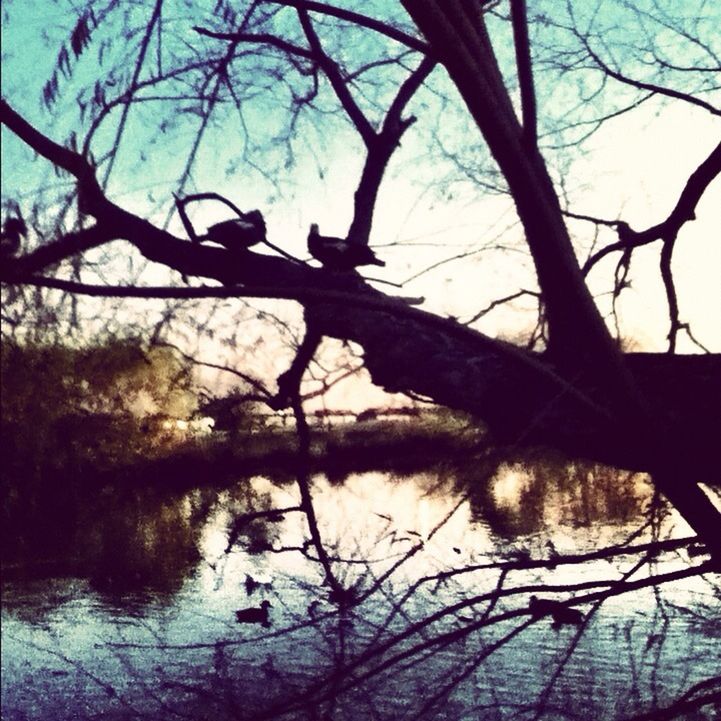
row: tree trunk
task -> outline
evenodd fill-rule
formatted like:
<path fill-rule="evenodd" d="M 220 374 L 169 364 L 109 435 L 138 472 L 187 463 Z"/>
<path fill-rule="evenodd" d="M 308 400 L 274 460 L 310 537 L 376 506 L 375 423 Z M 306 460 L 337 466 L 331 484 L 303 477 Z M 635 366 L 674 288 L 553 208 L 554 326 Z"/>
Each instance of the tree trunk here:
<path fill-rule="evenodd" d="M 585 283 L 566 230 L 557 196 L 540 154 L 520 126 L 497 63 L 479 6 L 457 0 L 401 0 L 454 82 L 506 179 L 516 204 L 534 262 L 549 321 L 549 356 L 569 384 L 580 385 L 596 403 L 607 408 L 612 418 L 600 436 L 623 455 L 639 455 L 648 465 L 657 484 L 689 524 L 698 530 L 721 564 L 721 535 L 717 531 L 721 516 L 696 483 L 697 476 L 679 492 L 679 484 L 687 471 L 674 446 L 676 430 L 669 420 L 653 412 L 649 397 L 642 394 L 603 321 Z M 569 417 L 586 424 L 585 413 L 578 417 L 574 408 Z M 543 397 L 542 405 L 549 408 L 552 399 Z M 531 389 L 521 384 L 522 391 L 527 394 Z"/>

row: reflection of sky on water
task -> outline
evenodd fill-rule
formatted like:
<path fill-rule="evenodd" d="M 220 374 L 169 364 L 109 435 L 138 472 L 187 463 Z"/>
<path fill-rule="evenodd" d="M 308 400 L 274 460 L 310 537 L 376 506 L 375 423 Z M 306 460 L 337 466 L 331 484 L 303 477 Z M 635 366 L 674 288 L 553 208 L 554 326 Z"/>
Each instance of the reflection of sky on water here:
<path fill-rule="evenodd" d="M 453 487 L 453 477 L 431 472 L 390 481 L 383 473 L 355 474 L 341 486 L 316 477 L 313 495 L 324 540 L 340 582 L 362 594 L 407 556 L 373 595 L 342 619 L 329 599 L 318 564 L 306 560 L 298 549 L 306 537 L 304 517 L 294 511 L 269 527 L 273 553 L 247 554 L 244 536 L 229 554 L 224 553 L 233 512 L 247 511 L 247 491 L 220 491 L 197 540 L 201 560 L 173 593 L 139 589 L 114 595 L 94 589 L 86 580 L 64 578 L 5 583 L 2 650 L 4 719 L 92 717 L 99 709 L 114 709 L 121 719 L 132 705 L 169 719 L 177 711 L 231 708 L 232 687 L 246 703 L 239 719 L 254 705 L 289 697 L 341 657 L 349 659 L 435 612 L 497 587 L 499 570 L 473 567 L 521 553 L 543 559 L 554 553 L 591 550 L 626 537 L 639 525 L 638 511 L 649 498 L 639 489 L 636 510 L 624 523 L 578 525 L 561 506 L 565 492 L 547 492 L 542 525 L 531 534 L 510 539 L 498 536 Z M 703 579 L 697 578 L 662 587 L 661 597 L 693 611 L 689 614 L 659 603 L 652 589 L 607 600 L 589 623 L 547 704 L 548 717 L 612 717 L 646 708 L 655 692 L 661 702 L 672 698 L 720 666 L 718 600 Z M 469 672 L 454 695 L 427 718 L 470 719 L 498 703 L 499 712 L 489 718 L 524 718 L 524 705 L 533 703 L 575 636 L 575 628 L 552 629 L 549 620 L 540 620 Z M 462 671 L 485 646 L 529 618 L 516 617 L 398 662 L 391 671 L 374 674 L 341 697 L 338 718 L 366 719 L 377 706 L 377 718 L 412 719 L 443 684 Z M 634 561 L 630 560 L 509 572 L 506 587 L 615 578 Z M 489 607 L 485 601 L 438 619 L 432 626 L 387 649 L 391 655 L 419 642 L 479 620 Z M 252 481 L 255 506 L 292 507 L 298 502 L 293 484 L 279 487 L 260 477 Z M 271 601 L 272 628 L 235 624 L 234 609 L 257 604 L 264 597 Z M 492 488 L 500 507 L 522 512 L 512 493 L 531 482 L 517 470 Z M 499 599 L 494 615 L 526 606 L 529 594 Z M 245 575 L 272 586 L 246 594 Z M 660 571 L 682 566 L 684 558 L 663 558 Z M 356 672 L 372 672 L 381 657 L 371 656 Z M 190 518 L 193 492 L 177 502 Z M 201 685 L 213 700 L 190 692 Z M 703 618 L 715 607 L 715 623 Z M 440 580 L 429 576 L 456 571 Z"/>

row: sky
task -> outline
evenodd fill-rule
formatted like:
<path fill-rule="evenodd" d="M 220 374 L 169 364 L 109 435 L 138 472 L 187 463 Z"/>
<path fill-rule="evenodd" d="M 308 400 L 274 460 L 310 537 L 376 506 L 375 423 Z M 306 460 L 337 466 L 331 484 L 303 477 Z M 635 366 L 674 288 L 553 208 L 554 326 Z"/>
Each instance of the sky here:
<path fill-rule="evenodd" d="M 491 167 L 482 140 L 463 113 L 454 113 L 456 99 L 442 70 L 435 70 L 429 89 L 421 91 L 410 108 L 420 119 L 405 136 L 381 188 L 371 240 L 387 267 L 363 273 L 404 287 L 378 286 L 392 294 L 425 297 L 424 309 L 466 320 L 497 298 L 534 285 L 534 274 L 512 203 L 469 180 L 447 156 L 455 153 L 481 178 Z M 194 189 L 224 193 L 243 209 L 260 208 L 266 217 L 270 241 L 304 258 L 309 223 L 318 222 L 323 233 L 342 236 L 350 223 L 353 193 L 362 162 L 362 147 L 343 119 L 330 115 L 300 117 L 290 165 L 287 146 L 271 140 L 283 126 L 287 89 L 281 81 L 265 84 L 254 77 L 242 123 L 234 112 L 209 128 L 193 172 Z M 564 153 L 545 148 L 553 176 L 562 181 L 574 212 L 624 219 L 639 230 L 663 220 L 673 207 L 686 180 L 721 138 L 719 118 L 689 104 L 649 101 L 632 113 L 608 121 L 581 146 Z M 51 4 L 29 1 L 8 3 L 3 10 L 3 97 L 55 140 L 65 140 L 77 121 L 74 93 L 97 76 L 97 51 L 104 42 L 106 57 L 126 52 L 128 44 L 102 27 L 61 88 L 65 93 L 52 114 L 40 103 L 42 88 L 51 73 L 58 45 L 75 22 L 63 1 Z M 181 168 L 199 122 L 192 114 L 171 116 L 171 125 L 163 131 L 157 105 L 149 101 L 129 112 L 128 129 L 109 187 L 111 196 L 126 207 L 162 224 Z M 721 353 L 721 292 L 718 281 L 721 269 L 721 184 L 717 179 L 699 204 L 696 220 L 684 226 L 676 246 L 674 264 L 682 321 L 691 321 L 695 336 L 707 349 Z M 668 320 L 658 268 L 658 248 L 641 249 L 634 257 L 632 285 L 621 297 L 621 331 L 637 350 L 664 351 Z M 45 197 L 64 186 L 44 162 L 28 163 L 29 153 L 2 128 L 3 197 L 28 200 L 46 186 Z M 560 103 L 581 95 L 585 75 L 561 75 L 551 84 L 539 69 L 536 76 L 539 89 L 539 114 L 542 121 L 564 116 Z M 491 313 L 475 326 L 484 332 L 512 338 L 533 324 L 533 304 L 525 299 Z M 608 294 L 614 261 L 607 260 L 591 275 L 590 284 L 604 313 L 608 313 Z M 194 209 L 193 221 L 200 229 L 227 216 L 221 204 L 207 203 Z M 167 15 L 183 33 L 190 21 L 212 23 L 208 11 L 215 3 L 198 3 L 193 17 Z M 93 151 L 98 158 L 116 131 L 117 113 L 101 128 Z M 580 249 L 586 248 L 594 233 L 588 223 L 570 223 L 569 227 Z M 149 284 L 168 281 L 162 269 L 148 267 L 140 278 Z M 602 20 L 618 32 L 613 3 L 600 3 Z M 120 241 L 98 256 L 107 259 L 128 254 L 127 246 Z M 495 23 L 501 57 L 509 55 L 502 24 Z M 429 266 L 470 249 L 471 256 L 425 271 Z M 674 32 L 661 45 L 685 57 Z M 297 309 L 275 304 L 281 315 L 296 323 Z M 127 9 L 141 19 L 154 5 L 149 2 Z M 608 103 L 618 102 L 627 89 L 610 89 Z M 253 150 L 254 167 L 239 153 L 242 144 Z M 681 353 L 699 350 L 682 337 L 678 345 Z M 121 262 L 105 278 L 122 275 L 127 266 Z M 534 25 L 540 43 L 554 39 Z M 602 231 L 603 244 L 615 240 L 613 233 Z M 319 105 L 325 112 L 331 102 L 324 95 Z M 217 349 L 232 360 L 233 350 Z M 167 63 L 176 48 L 166 47 Z M 280 19 L 276 25 L 283 30 L 289 21 Z M 196 35 L 188 33 L 189 43 L 198 43 Z M 169 228 L 180 233 L 177 219 Z M 133 66 L 126 60 L 120 71 Z"/>

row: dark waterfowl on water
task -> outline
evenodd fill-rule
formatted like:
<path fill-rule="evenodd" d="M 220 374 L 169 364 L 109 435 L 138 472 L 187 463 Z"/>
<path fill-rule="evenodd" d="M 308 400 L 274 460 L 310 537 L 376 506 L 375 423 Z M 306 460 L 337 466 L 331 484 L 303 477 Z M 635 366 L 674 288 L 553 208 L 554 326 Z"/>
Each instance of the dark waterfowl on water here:
<path fill-rule="evenodd" d="M 583 623 L 584 615 L 581 611 L 554 600 L 546 599 L 540 599 L 534 595 L 530 597 L 529 606 L 533 618 L 540 618 L 544 616 L 551 616 L 553 620 L 553 627 L 557 628 L 563 625 L 579 625 Z"/>
<path fill-rule="evenodd" d="M 240 217 L 220 222 L 209 227 L 206 235 L 203 239 L 217 243 L 234 252 L 241 252 L 256 244 L 266 241 L 266 226 L 262 213 L 258 210 L 252 210 Z"/>
<path fill-rule="evenodd" d="M 251 595 L 260 585 L 250 574 L 246 574 L 244 584 L 247 595 Z"/>
<path fill-rule="evenodd" d="M 246 573 L 244 584 L 247 595 L 253 594 L 256 590 L 261 589 L 266 591 L 272 589 L 272 582 L 260 580 L 255 578 L 249 574 Z"/>
<path fill-rule="evenodd" d="M 318 224 L 312 224 L 308 237 L 308 249 L 312 257 L 321 262 L 324 267 L 332 270 L 347 271 L 363 265 L 372 265 L 385 266 L 384 262 L 378 259 L 368 245 L 357 243 L 351 243 L 346 239 L 319 235 Z"/>
<path fill-rule="evenodd" d="M 270 602 L 266 600 L 263 600 L 259 607 L 253 607 L 237 610 L 235 613 L 237 623 L 257 623 L 269 628 L 270 624 L 268 610 L 271 606 Z"/>

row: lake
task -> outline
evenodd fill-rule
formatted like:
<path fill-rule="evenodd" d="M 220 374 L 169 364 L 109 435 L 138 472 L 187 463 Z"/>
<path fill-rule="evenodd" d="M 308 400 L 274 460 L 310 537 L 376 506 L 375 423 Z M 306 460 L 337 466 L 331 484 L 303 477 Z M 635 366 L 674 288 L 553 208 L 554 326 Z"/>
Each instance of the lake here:
<path fill-rule="evenodd" d="M 174 492 L 135 488 L 105 489 L 34 512 L 4 561 L 2 628 L 2 721 L 85 719 L 316 719 L 320 720 L 620 719 L 643 715 L 685 698 L 687 719 L 721 719 L 721 594 L 718 574 L 690 574 L 707 556 L 688 542 L 689 528 L 655 498 L 644 476 L 613 472 L 596 466 L 508 463 L 489 479 L 482 463 L 450 464 L 404 475 L 373 471 L 337 477 L 315 474 L 311 486 L 318 529 L 337 586 L 328 585 L 294 482 L 255 475 L 229 487 L 199 486 Z M 582 623 L 554 624 L 551 616 L 535 618 L 527 610 L 531 595 L 550 600 L 576 599 Z M 235 611 L 260 606 L 268 600 L 268 624 L 237 622 Z M 651 573 L 668 580 L 660 586 L 649 585 Z"/>

